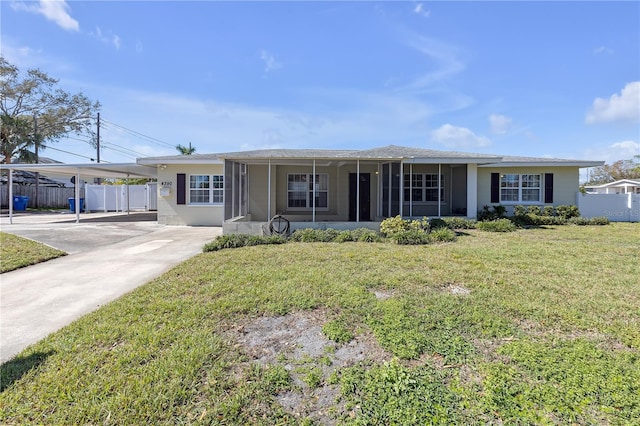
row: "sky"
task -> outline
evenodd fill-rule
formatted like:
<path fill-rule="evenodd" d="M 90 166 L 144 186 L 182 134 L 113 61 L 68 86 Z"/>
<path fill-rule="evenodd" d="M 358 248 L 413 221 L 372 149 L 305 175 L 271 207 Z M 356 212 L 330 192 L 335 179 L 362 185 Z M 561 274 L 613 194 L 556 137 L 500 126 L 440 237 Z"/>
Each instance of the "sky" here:
<path fill-rule="evenodd" d="M 1 1 L 0 6 L 0 50 L 3 57 L 24 71 L 34 67 L 59 80 L 59 86 L 72 93 L 80 92 L 101 103 L 101 161 L 132 162 L 138 157 L 178 154 L 174 145 L 191 143 L 199 154 L 269 148 L 367 149 L 391 144 L 440 150 L 603 161 L 610 162 L 640 155 L 640 1 L 524 2 L 520 1 L 470 2 L 448 1 L 278 1 Z M 85 137 L 75 137 L 54 143 L 40 155 L 70 163 L 88 163 L 97 156 Z"/>

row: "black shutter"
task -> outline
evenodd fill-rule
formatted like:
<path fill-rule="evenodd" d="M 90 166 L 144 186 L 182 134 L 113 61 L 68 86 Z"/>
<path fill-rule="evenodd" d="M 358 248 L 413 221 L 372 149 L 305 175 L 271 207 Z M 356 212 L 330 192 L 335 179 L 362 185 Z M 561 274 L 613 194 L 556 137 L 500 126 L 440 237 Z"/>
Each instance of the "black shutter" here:
<path fill-rule="evenodd" d="M 500 201 L 500 174 L 498 173 L 491 173 L 491 203 L 499 203 Z"/>
<path fill-rule="evenodd" d="M 553 203 L 553 173 L 546 173 L 544 176 L 544 203 Z"/>
<path fill-rule="evenodd" d="M 177 176 L 177 186 L 176 190 L 177 202 L 178 205 L 182 205 L 186 204 L 186 174 L 182 173 L 178 173 Z"/>

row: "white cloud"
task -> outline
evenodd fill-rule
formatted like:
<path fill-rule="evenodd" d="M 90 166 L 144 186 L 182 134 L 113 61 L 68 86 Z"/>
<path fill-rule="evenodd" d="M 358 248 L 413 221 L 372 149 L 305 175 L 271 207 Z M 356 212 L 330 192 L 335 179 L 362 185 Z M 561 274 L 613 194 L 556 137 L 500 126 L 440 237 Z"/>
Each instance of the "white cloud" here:
<path fill-rule="evenodd" d="M 282 64 L 277 61 L 276 60 L 274 56 L 265 50 L 261 50 L 261 58 L 263 61 L 265 65 L 265 73 L 282 68 Z"/>
<path fill-rule="evenodd" d="M 143 49 L 143 43 L 139 40 L 137 40 L 136 43 L 135 48 L 137 53 L 142 53 Z"/>
<path fill-rule="evenodd" d="M 510 130 L 512 122 L 512 118 L 502 115 L 496 114 L 492 114 L 489 116 L 489 120 L 491 128 L 491 132 L 495 134 L 506 134 Z"/>
<path fill-rule="evenodd" d="M 433 141 L 444 145 L 451 148 L 470 148 L 485 147 L 491 145 L 491 141 L 485 137 L 479 136 L 467 128 L 454 126 L 448 123 L 443 125 L 439 128 L 431 132 L 431 137 Z"/>
<path fill-rule="evenodd" d="M 601 54 L 605 54 L 610 55 L 614 53 L 614 50 L 608 47 L 604 46 L 599 46 L 593 50 L 593 53 L 597 55 Z"/>
<path fill-rule="evenodd" d="M 622 90 L 620 94 L 615 93 L 608 99 L 600 98 L 596 98 L 593 103 L 591 110 L 587 113 L 585 120 L 587 124 L 618 121 L 623 121 L 640 122 L 640 81 L 636 81 L 627 84 Z"/>
<path fill-rule="evenodd" d="M 121 40 L 118 35 L 114 34 L 109 30 L 107 35 L 103 33 L 100 27 L 96 27 L 95 32 L 90 32 L 89 34 L 105 44 L 110 44 L 114 46 L 118 51 L 121 46 Z"/>
<path fill-rule="evenodd" d="M 629 160 L 640 154 L 640 143 L 632 140 L 625 140 L 623 141 L 617 142 L 597 147 L 591 147 L 585 150 L 581 156 L 584 160 L 603 161 L 607 164 L 611 164 L 619 160 Z M 580 181 L 585 183 L 588 179 L 588 170 L 584 168 L 580 170 Z"/>
<path fill-rule="evenodd" d="M 430 11 L 429 9 L 425 9 L 425 8 L 422 3 L 418 3 L 413 10 L 413 12 L 423 17 L 429 17 L 431 12 Z"/>
<path fill-rule="evenodd" d="M 23 2 L 12 2 L 11 7 L 17 11 L 24 11 L 43 15 L 48 20 L 52 21 L 65 30 L 76 31 L 80 30 L 78 21 L 72 18 L 68 12 L 69 8 L 68 4 L 62 0 L 41 0 L 36 4 L 27 4 Z"/>

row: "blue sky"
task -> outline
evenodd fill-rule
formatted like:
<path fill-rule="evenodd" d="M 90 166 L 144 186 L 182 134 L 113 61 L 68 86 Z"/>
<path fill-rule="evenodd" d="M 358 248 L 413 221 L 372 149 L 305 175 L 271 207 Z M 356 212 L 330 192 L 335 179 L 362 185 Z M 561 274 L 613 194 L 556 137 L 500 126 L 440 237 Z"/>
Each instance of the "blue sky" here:
<path fill-rule="evenodd" d="M 174 145 L 192 143 L 200 153 L 270 148 L 358 149 L 390 144 L 469 152 L 613 161 L 640 155 L 640 2 L 416 2 L 412 1 L 370 2 L 66 1 L 2 1 L 0 7 L 2 55 L 21 69 L 38 68 L 59 79 L 61 87 L 74 93 L 79 91 L 102 104 L 102 161 L 131 162 L 138 156 L 177 154 Z M 83 141 L 70 139 L 51 146 L 77 155 L 49 149 L 42 154 L 65 162 L 90 162 L 96 151 Z"/>

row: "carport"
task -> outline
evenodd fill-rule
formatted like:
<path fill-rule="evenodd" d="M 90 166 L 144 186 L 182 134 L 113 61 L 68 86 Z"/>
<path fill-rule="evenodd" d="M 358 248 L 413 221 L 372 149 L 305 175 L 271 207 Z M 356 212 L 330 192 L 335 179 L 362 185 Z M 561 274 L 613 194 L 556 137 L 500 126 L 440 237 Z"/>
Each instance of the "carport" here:
<path fill-rule="evenodd" d="M 157 168 L 154 166 L 149 166 L 132 163 L 100 163 L 78 164 L 0 164 L 0 171 L 8 171 L 9 209 L 9 223 L 13 223 L 13 170 L 19 170 L 45 174 L 53 174 L 66 175 L 74 177 L 76 183 L 80 182 L 81 178 L 86 180 L 96 178 L 157 178 Z M 75 203 L 76 223 L 80 223 L 80 185 L 74 184 L 75 188 Z"/>

